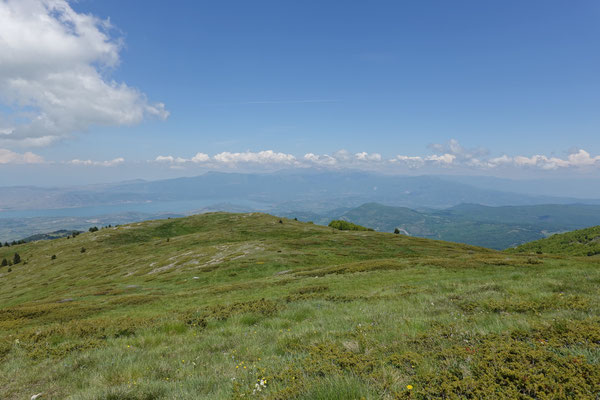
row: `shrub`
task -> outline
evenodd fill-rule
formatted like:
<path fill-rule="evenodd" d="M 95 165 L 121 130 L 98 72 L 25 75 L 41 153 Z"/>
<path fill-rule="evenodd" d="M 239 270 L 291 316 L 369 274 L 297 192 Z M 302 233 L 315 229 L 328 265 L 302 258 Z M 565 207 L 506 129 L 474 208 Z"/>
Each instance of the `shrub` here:
<path fill-rule="evenodd" d="M 13 259 L 13 264 L 17 264 L 21 262 L 21 258 L 19 254 L 17 253 L 15 253 Z"/>
<path fill-rule="evenodd" d="M 339 220 L 334 220 L 330 222 L 328 226 L 339 230 L 364 231 L 373 231 L 373 229 L 364 227 L 347 221 Z"/>
<path fill-rule="evenodd" d="M 397 228 L 395 228 L 394 233 L 395 234 L 399 234 L 400 232 L 401 231 Z"/>
<path fill-rule="evenodd" d="M 0 265 L 1 266 L 3 267 L 8 265 L 8 260 L 5 258 L 4 257 Z"/>
<path fill-rule="evenodd" d="M 85 247 L 82 247 L 80 251 L 81 253 L 85 253 L 86 251 Z"/>

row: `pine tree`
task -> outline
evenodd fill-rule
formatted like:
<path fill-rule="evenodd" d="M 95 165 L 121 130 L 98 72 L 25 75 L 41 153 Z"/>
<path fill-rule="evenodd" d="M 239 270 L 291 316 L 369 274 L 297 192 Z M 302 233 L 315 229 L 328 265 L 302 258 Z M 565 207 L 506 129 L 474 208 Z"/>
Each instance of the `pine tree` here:
<path fill-rule="evenodd" d="M 5 258 L 4 257 L 0 265 L 1 266 L 3 267 L 8 265 L 8 260 Z"/>
<path fill-rule="evenodd" d="M 21 262 L 21 258 L 19 254 L 17 253 L 15 253 L 13 259 L 13 264 L 17 264 Z"/>

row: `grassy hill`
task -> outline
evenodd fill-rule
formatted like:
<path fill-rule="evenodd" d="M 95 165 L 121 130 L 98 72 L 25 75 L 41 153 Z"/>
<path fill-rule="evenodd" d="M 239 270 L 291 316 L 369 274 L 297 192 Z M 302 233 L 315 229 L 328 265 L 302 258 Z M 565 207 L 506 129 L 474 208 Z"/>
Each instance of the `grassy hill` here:
<path fill-rule="evenodd" d="M 42 392 L 42 399 L 229 399 L 236 398 L 281 399 L 578 398 L 596 398 L 600 392 L 600 307 L 597 288 L 600 283 L 600 259 L 505 253 L 481 248 L 386 233 L 338 230 L 266 215 L 213 213 L 185 218 L 143 222 L 60 239 L 0 248 L 0 258 L 11 258 L 16 250 L 23 262 L 0 270 L 0 399 L 23 399 Z"/>
<path fill-rule="evenodd" d="M 413 210 L 408 208 L 387 206 L 375 203 L 369 203 L 348 211 L 337 217 L 384 232 L 391 232 L 398 228 L 413 236 L 471 244 L 500 250 L 547 237 L 551 233 L 583 228 L 600 223 L 600 206 L 590 205 L 546 205 L 491 207 L 474 204 L 464 204 L 443 210 Z"/>
<path fill-rule="evenodd" d="M 590 228 L 578 230 L 561 234 L 557 234 L 544 239 L 524 244 L 510 251 L 514 253 L 534 253 L 557 254 L 577 256 L 593 256 L 600 255 L 600 226 L 596 226 Z"/>

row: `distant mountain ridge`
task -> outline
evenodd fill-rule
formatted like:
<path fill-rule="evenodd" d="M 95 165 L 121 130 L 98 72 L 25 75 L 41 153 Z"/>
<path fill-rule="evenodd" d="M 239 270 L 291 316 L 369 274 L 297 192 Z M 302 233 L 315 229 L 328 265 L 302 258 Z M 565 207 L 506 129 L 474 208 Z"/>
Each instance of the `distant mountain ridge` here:
<path fill-rule="evenodd" d="M 258 208 L 286 211 L 297 210 L 317 212 L 343 207 L 356 207 L 364 203 L 371 202 L 414 208 L 428 207 L 433 208 L 447 208 L 463 203 L 476 203 L 490 206 L 577 203 L 600 204 L 600 200 L 583 200 L 565 197 L 538 196 L 487 189 L 435 176 L 394 176 L 363 172 L 294 172 L 259 174 L 209 172 L 198 176 L 152 181 L 137 180 L 125 182 L 64 188 L 16 187 L 4 187 L 0 192 L 0 210 L 25 210 L 85 207 L 120 204 L 140 204 L 148 202 L 167 202 L 187 200 L 204 202 L 199 208 L 215 203 L 253 203 Z"/>
<path fill-rule="evenodd" d="M 464 243 L 496 249 L 503 249 L 543 238 L 553 233 L 567 231 L 600 224 L 600 206 L 590 205 L 548 205 L 492 207 L 473 204 L 463 204 L 443 210 L 415 210 L 404 207 L 394 207 L 373 203 L 368 203 L 335 217 L 372 228 L 379 231 L 391 232 L 397 228 L 413 236 Z"/>

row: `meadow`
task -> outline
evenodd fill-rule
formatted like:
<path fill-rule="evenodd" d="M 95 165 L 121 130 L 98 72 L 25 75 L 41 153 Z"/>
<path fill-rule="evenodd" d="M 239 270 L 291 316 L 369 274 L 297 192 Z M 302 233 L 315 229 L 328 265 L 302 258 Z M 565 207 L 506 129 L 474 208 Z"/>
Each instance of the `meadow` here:
<path fill-rule="evenodd" d="M 87 232 L 77 236 L 0 248 L 0 259 L 20 255 L 21 263 L 0 268 L 0 399 L 23 399 L 42 392 L 40 399 L 397 399 L 598 399 L 600 395 L 600 257 L 537 253 L 529 250 L 511 253 L 471 246 L 370 231 L 345 231 L 257 213 L 247 214 L 212 213 L 183 218 L 144 222 Z"/>

